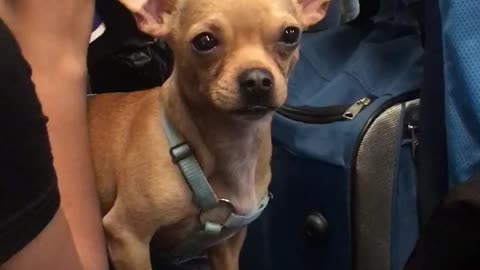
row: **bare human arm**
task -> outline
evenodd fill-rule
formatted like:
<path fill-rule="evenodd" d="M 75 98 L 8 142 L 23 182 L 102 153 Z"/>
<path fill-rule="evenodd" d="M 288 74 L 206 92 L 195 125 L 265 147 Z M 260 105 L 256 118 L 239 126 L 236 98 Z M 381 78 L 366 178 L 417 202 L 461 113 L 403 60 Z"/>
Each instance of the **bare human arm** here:
<path fill-rule="evenodd" d="M 69 269 L 104 270 L 108 269 L 106 251 L 100 214 L 89 154 L 86 114 L 86 56 L 93 14 L 94 0 L 0 0 L 0 14 L 14 34 L 22 49 L 24 56 L 31 65 L 37 93 L 42 104 L 44 113 L 49 118 L 48 129 L 61 197 L 61 209 L 46 229 L 29 245 L 6 264 L 2 269 L 31 269 L 33 264 L 38 269 Z M 36 266 L 36 262 L 42 264 L 46 267 Z"/>

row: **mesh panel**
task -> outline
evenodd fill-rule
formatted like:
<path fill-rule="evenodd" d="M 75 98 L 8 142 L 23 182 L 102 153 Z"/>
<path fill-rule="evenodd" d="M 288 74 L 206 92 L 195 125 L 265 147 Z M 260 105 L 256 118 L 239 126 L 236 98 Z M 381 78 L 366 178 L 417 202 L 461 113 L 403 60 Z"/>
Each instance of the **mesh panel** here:
<path fill-rule="evenodd" d="M 395 173 L 395 164 L 397 156 L 397 140 L 402 131 L 401 117 L 402 105 L 398 104 L 387 110 L 377 118 L 366 133 L 359 149 L 357 160 L 356 178 L 352 181 L 352 200 L 353 219 L 354 255 L 356 259 L 355 270 L 383 270 L 390 269 L 390 237 L 391 214 L 392 204 L 391 200 L 393 180 Z"/>

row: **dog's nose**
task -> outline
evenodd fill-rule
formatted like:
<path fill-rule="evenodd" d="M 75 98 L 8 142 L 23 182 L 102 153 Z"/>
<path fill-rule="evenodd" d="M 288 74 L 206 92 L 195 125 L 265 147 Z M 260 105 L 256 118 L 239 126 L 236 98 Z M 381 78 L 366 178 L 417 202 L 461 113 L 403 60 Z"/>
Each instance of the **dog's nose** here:
<path fill-rule="evenodd" d="M 272 73 L 265 69 L 259 68 L 255 68 L 253 69 L 249 69 L 242 72 L 238 78 L 238 82 L 240 87 L 240 91 L 244 94 L 248 96 L 268 96 L 273 89 L 274 85 L 274 81 Z"/>

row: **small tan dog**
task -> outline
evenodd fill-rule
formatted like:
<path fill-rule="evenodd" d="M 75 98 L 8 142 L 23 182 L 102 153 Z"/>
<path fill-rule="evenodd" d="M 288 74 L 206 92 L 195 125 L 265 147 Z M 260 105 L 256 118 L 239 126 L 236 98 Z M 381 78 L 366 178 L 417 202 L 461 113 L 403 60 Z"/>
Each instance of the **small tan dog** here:
<path fill-rule="evenodd" d="M 167 40 L 176 58 L 173 74 L 162 87 L 140 92 L 96 95 L 89 100 L 89 117 L 91 142 L 97 181 L 110 256 L 116 270 L 151 270 L 149 245 L 153 239 L 154 246 L 168 255 L 184 256 L 203 251 L 207 252 L 213 270 L 234 270 L 239 268 L 239 255 L 246 233 L 245 226 L 260 214 L 268 202 L 268 189 L 270 178 L 271 139 L 270 128 L 273 111 L 284 103 L 287 95 L 287 78 L 298 58 L 298 44 L 302 30 L 324 18 L 328 5 L 327 0 L 121 0 L 134 14 L 140 29 L 149 35 Z"/>

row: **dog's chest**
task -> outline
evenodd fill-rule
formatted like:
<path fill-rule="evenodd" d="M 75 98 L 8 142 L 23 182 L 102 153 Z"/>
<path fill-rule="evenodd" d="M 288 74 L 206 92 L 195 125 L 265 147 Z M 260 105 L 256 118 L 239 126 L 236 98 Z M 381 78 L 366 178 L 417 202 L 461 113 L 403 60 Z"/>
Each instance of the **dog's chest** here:
<path fill-rule="evenodd" d="M 164 252 L 169 253 L 173 249 L 180 243 L 185 240 L 187 236 L 192 234 L 199 225 L 199 223 L 197 220 L 198 212 L 193 214 L 185 217 L 182 220 L 177 222 L 177 223 L 166 226 L 160 227 L 156 233 L 152 241 L 153 241 L 155 248 Z"/>
<path fill-rule="evenodd" d="M 199 220 L 200 213 L 198 212 L 187 217 L 178 223 L 160 228 L 152 239 L 152 253 L 156 254 L 160 257 L 174 262 L 180 260 L 191 257 L 200 256 L 212 246 L 227 239 L 239 230 L 237 229 L 226 230 L 214 237 L 198 237 L 199 232 L 201 236 L 202 225 Z"/>

